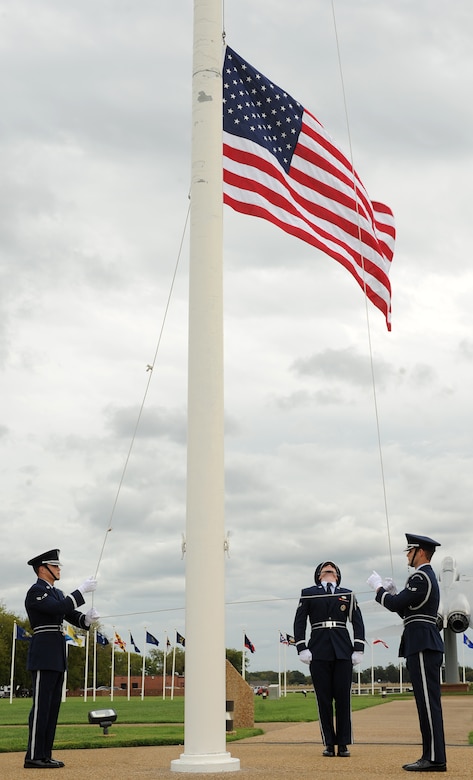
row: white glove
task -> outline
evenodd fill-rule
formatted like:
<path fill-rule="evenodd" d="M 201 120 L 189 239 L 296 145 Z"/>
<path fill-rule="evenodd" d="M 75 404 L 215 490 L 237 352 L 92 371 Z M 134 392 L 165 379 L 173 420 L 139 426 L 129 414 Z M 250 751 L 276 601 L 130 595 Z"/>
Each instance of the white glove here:
<path fill-rule="evenodd" d="M 306 649 L 300 652 L 299 656 L 299 660 L 300 660 L 304 663 L 309 665 L 311 663 L 312 659 L 312 654 L 310 650 Z"/>
<path fill-rule="evenodd" d="M 382 586 L 382 579 L 380 575 L 375 571 L 373 570 L 372 576 L 371 574 L 366 583 L 374 590 L 378 590 L 377 589 Z"/>
<path fill-rule="evenodd" d="M 396 595 L 397 593 L 397 588 L 391 577 L 386 577 L 388 578 L 384 578 L 382 582 L 382 586 L 388 593 L 392 595 Z"/>
<path fill-rule="evenodd" d="M 85 619 L 84 621 L 86 626 L 89 627 L 93 622 L 97 620 L 100 616 L 99 612 L 93 607 L 85 614 Z"/>
<path fill-rule="evenodd" d="M 97 586 L 97 579 L 93 577 L 89 577 L 77 588 L 83 595 L 88 592 L 95 591 Z"/>
<path fill-rule="evenodd" d="M 351 657 L 353 666 L 360 664 L 362 660 L 364 655 L 362 651 L 354 651 Z"/>

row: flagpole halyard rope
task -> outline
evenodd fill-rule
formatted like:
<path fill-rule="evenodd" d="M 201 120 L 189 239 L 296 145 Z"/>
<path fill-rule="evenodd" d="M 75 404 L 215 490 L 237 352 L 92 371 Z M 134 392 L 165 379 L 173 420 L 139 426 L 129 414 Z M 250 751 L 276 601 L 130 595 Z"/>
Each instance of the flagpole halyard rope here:
<path fill-rule="evenodd" d="M 376 427 L 384 507 L 391 572 L 393 576 L 393 563 L 389 517 L 385 476 L 378 407 L 375 374 L 373 357 L 371 335 L 365 268 L 365 258 L 361 250 L 362 242 L 360 217 L 358 199 L 356 189 L 356 177 L 349 119 L 339 40 L 334 0 L 331 0 L 332 12 L 341 86 L 345 116 L 347 131 L 350 160 L 352 172 L 355 207 L 358 224 L 358 237 L 360 245 L 360 256 L 362 271 L 362 275 L 367 332 L 374 410 Z"/>
<path fill-rule="evenodd" d="M 113 528 L 113 521 L 116 509 L 130 459 L 149 390 L 160 346 L 169 309 L 183 247 L 184 240 L 190 215 L 190 201 L 189 201 L 174 269 L 161 326 L 155 351 L 152 363 L 147 365 L 148 378 L 127 454 L 120 478 L 105 534 L 96 568 L 95 577 L 97 577 L 98 572 L 103 555 L 106 542 L 109 534 Z"/>

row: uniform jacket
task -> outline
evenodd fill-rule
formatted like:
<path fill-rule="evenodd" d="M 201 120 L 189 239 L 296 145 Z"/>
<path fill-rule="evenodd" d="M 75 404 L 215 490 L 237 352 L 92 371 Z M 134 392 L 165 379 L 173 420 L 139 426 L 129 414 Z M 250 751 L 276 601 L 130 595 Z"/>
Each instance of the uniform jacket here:
<path fill-rule="evenodd" d="M 377 591 L 375 600 L 392 612 L 397 612 L 404 622 L 404 629 L 399 650 L 399 656 L 406 657 L 424 650 L 444 651 L 444 645 L 436 623 L 440 598 L 437 578 L 430 564 L 424 564 L 413 572 L 408 578 L 405 588 L 396 595 L 392 595 L 382 588 Z"/>
<path fill-rule="evenodd" d="M 328 596 L 323 585 L 315 585 L 301 590 L 301 596 L 294 620 L 294 635 L 298 653 L 307 648 L 311 651 L 313 660 L 351 659 L 353 650 L 364 652 L 365 631 L 362 615 L 353 592 L 347 589 L 336 586 L 333 594 Z M 306 632 L 308 619 L 311 627 L 310 640 L 306 646 Z M 347 626 L 348 621 L 352 621 L 354 640 L 353 644 Z M 333 623 L 333 627 L 328 627 Z"/>
<path fill-rule="evenodd" d="M 38 578 L 37 582 L 28 590 L 25 601 L 25 606 L 33 634 L 29 644 L 27 666 L 28 670 L 43 670 L 66 671 L 66 641 L 62 631 L 62 623 L 65 619 L 74 626 L 87 630 L 85 623 L 85 615 L 76 608 L 86 603 L 80 591 L 76 590 L 67 596 L 44 580 Z"/>

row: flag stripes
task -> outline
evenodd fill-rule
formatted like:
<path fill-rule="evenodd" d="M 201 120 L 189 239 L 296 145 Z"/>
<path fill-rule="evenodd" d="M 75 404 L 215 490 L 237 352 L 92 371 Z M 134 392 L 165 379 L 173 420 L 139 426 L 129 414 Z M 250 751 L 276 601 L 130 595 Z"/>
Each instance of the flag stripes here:
<path fill-rule="evenodd" d="M 227 47 L 223 73 L 223 112 L 224 202 L 238 212 L 260 217 L 326 253 L 342 265 L 352 274 L 367 296 L 385 314 L 388 330 L 391 326 L 391 289 L 388 275 L 393 255 L 395 232 L 392 212 L 387 206 L 371 201 L 360 179 L 342 152 L 335 146 L 319 121 L 308 111 Z"/>

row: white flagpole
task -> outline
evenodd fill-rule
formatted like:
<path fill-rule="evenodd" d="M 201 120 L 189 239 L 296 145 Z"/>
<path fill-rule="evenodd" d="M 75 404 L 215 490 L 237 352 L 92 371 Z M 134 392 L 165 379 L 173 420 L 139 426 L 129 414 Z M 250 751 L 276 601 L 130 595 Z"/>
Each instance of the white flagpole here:
<path fill-rule="evenodd" d="M 113 627 L 112 651 L 111 662 L 111 674 L 110 695 L 110 699 L 113 703 L 114 693 L 114 687 L 115 665 L 115 652 L 114 650 L 116 633 L 115 632 L 115 627 Z"/>
<path fill-rule="evenodd" d="M 371 695 L 374 695 L 374 674 L 373 645 L 373 641 L 371 644 Z"/>
<path fill-rule="evenodd" d="M 174 684 L 175 666 L 176 646 L 176 642 L 173 646 L 172 670 L 171 677 L 171 700 L 173 700 L 174 696 Z"/>
<path fill-rule="evenodd" d="M 92 696 L 94 703 L 96 700 L 96 686 L 97 664 L 97 629 L 98 628 L 94 627 L 94 640 L 93 663 L 93 680 L 92 684 L 93 690 L 93 696 Z"/>
<path fill-rule="evenodd" d="M 194 0 L 192 84 L 192 138 L 189 297 L 188 404 L 186 555 L 186 669 L 184 753 L 170 766 L 173 771 L 205 772 L 234 771 L 240 768 L 240 760 L 231 758 L 226 749 L 225 591 L 224 452 L 223 309 L 222 94 L 222 0 Z M 207 649 L 210 636 L 212 640 L 212 653 Z"/>
<path fill-rule="evenodd" d="M 66 641 L 65 651 L 66 653 L 66 669 L 64 675 L 63 683 L 62 696 L 62 702 L 66 701 L 67 679 L 67 660 L 69 648 L 69 641 Z"/>
<path fill-rule="evenodd" d="M 127 662 L 127 699 L 129 702 L 130 698 L 130 679 L 131 679 L 130 675 L 131 665 L 130 661 L 131 657 L 131 633 L 129 629 L 128 657 Z"/>
<path fill-rule="evenodd" d="M 89 637 L 90 631 L 87 631 L 86 635 L 85 646 L 85 657 L 84 680 L 84 702 L 88 701 L 87 700 L 87 694 L 88 672 L 88 664 L 89 642 Z"/>
<path fill-rule="evenodd" d="M 10 694 L 9 699 L 11 705 L 13 698 L 14 674 L 15 656 L 16 640 L 17 628 L 17 623 L 14 619 L 13 629 L 12 646 L 11 663 L 10 686 Z"/>
<path fill-rule="evenodd" d="M 245 634 L 245 630 L 243 633 L 243 638 L 242 659 L 242 677 L 244 681 L 245 679 L 246 668 L 245 670 L 246 663 L 245 665 L 246 657 L 246 653 Z"/>
<path fill-rule="evenodd" d="M 281 697 L 282 691 L 282 686 L 281 679 L 282 681 L 281 672 L 281 632 L 279 629 L 278 644 L 278 679 L 279 697 Z"/>
<path fill-rule="evenodd" d="M 146 649 L 146 636 L 147 630 L 145 626 L 144 633 L 144 647 L 143 654 L 142 669 L 141 692 L 141 700 L 143 701 L 144 697 L 145 685 L 145 671 Z"/>
<path fill-rule="evenodd" d="M 165 646 L 163 652 L 163 692 L 162 697 L 164 701 L 166 697 L 166 682 L 167 660 L 167 648 L 168 640 L 167 629 L 165 632 Z"/>
<path fill-rule="evenodd" d="M 284 645 L 284 696 L 287 696 L 287 645 Z"/>

